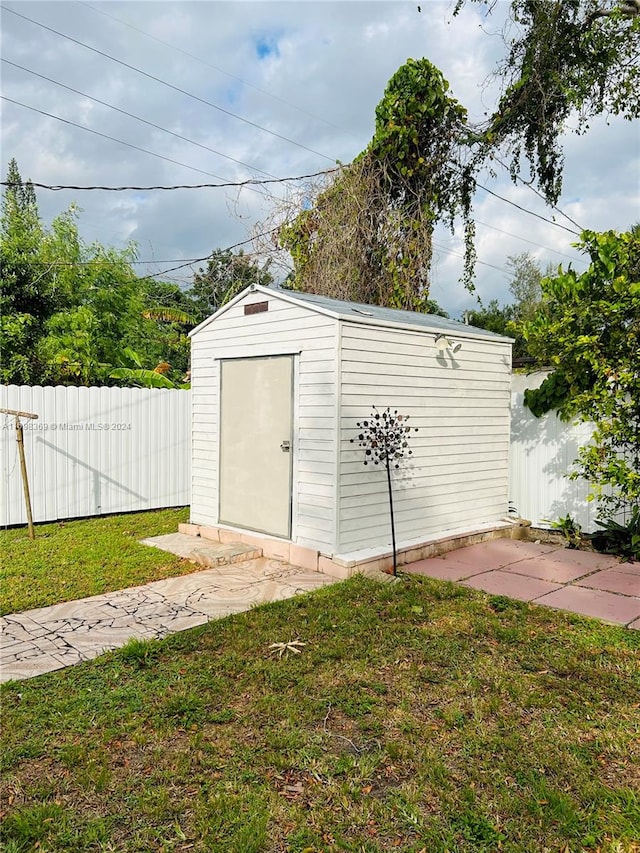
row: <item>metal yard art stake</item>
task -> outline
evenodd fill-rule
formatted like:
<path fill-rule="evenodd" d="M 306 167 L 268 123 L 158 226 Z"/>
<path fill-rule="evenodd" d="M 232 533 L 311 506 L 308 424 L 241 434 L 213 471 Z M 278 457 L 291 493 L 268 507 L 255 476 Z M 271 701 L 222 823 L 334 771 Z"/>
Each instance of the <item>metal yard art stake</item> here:
<path fill-rule="evenodd" d="M 0 413 L 4 414 L 15 415 L 16 436 L 20 461 L 21 471 L 29 531 L 29 537 L 34 540 L 35 536 L 32 514 L 24 446 L 23 429 L 20 418 L 39 419 L 37 414 L 23 412 L 15 410 L 0 408 Z"/>
<path fill-rule="evenodd" d="M 373 405 L 373 412 L 369 419 L 357 424 L 358 428 L 362 430 L 358 437 L 351 439 L 351 444 L 357 440 L 359 444 L 365 451 L 364 466 L 368 465 L 371 461 L 374 465 L 384 464 L 387 472 L 393 554 L 393 575 L 397 576 L 397 560 L 394 513 L 391 474 L 391 467 L 399 468 L 400 461 L 405 455 L 413 455 L 408 446 L 408 438 L 412 428 L 406 424 L 410 416 L 398 414 L 397 410 L 392 413 L 389 407 L 381 413 Z M 414 427 L 415 433 L 419 430 Z"/>

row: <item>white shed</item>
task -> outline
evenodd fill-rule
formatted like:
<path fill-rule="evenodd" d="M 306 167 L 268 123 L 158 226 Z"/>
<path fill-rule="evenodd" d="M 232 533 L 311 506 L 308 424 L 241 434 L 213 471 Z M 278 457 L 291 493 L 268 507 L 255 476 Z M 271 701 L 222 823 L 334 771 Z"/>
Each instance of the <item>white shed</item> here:
<path fill-rule="evenodd" d="M 357 422 L 367 419 L 374 406 L 410 416 L 412 453 L 393 474 L 396 529 L 399 551 L 436 538 L 503 527 L 508 510 L 508 466 L 510 419 L 511 339 L 436 316 L 351 303 L 273 287 L 251 286 L 192 331 L 192 524 L 231 530 L 241 534 L 289 543 L 299 557 L 304 548 L 346 565 L 390 552 L 391 535 L 385 470 L 363 465 L 363 451 L 351 439 L 358 435 Z"/>

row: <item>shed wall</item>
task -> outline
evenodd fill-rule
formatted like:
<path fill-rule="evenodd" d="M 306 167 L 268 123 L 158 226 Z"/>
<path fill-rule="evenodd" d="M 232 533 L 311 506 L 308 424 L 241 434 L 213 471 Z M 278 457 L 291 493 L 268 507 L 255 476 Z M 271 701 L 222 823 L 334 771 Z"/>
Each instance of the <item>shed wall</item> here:
<path fill-rule="evenodd" d="M 390 545 L 391 541 L 386 473 L 383 469 L 363 465 L 363 451 L 350 440 L 358 434 L 357 422 L 367 418 L 373 405 L 410 415 L 409 424 L 419 430 L 410 437 L 411 454 L 393 474 L 396 535 L 399 544 L 451 529 L 468 528 L 503 518 L 508 511 L 509 410 L 511 361 L 510 344 L 466 338 L 459 354 L 438 356 L 433 335 L 343 323 L 341 333 L 339 498 L 339 553 Z"/>
<path fill-rule="evenodd" d="M 191 521 L 200 524 L 218 524 L 218 476 L 220 359 L 298 353 L 295 368 L 296 397 L 294 402 L 293 491 L 293 539 L 301 545 L 330 553 L 335 550 L 335 527 L 337 444 L 336 436 L 337 390 L 337 322 L 333 319 L 260 293 L 248 295 L 195 334 L 192 339 L 192 439 L 193 457 Z M 244 304 L 257 301 L 270 303 L 267 312 L 244 316 Z"/>

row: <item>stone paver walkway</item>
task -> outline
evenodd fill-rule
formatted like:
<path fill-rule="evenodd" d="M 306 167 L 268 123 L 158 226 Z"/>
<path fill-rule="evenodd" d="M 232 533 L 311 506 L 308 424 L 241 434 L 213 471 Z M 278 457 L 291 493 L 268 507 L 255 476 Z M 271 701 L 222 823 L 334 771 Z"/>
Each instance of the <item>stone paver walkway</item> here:
<path fill-rule="evenodd" d="M 404 567 L 404 571 L 457 582 L 489 593 L 565 610 L 640 630 L 640 563 L 623 563 L 611 556 L 538 543 L 500 539 L 478 544 L 450 552 L 444 556 L 423 560 Z"/>
<path fill-rule="evenodd" d="M 106 651 L 123 646 L 130 638 L 153 639 L 203 624 L 211 620 L 247 610 L 256 605 L 288 598 L 334 582 L 334 578 L 274 560 L 261 557 L 212 568 L 111 593 L 0 617 L 0 681 L 25 679 L 94 658 Z"/>

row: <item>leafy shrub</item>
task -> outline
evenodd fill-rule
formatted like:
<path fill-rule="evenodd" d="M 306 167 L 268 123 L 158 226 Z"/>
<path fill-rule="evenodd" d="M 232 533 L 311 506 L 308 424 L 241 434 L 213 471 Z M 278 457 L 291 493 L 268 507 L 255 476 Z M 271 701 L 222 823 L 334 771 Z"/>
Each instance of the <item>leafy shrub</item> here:
<path fill-rule="evenodd" d="M 558 520 L 551 522 L 551 527 L 556 530 L 560 531 L 567 542 L 568 549 L 575 549 L 579 548 L 581 541 L 581 525 L 568 514 L 564 517 L 560 517 Z"/>
<path fill-rule="evenodd" d="M 627 560 L 640 560 L 640 507 L 634 507 L 629 518 L 625 523 L 620 523 L 611 518 L 595 522 L 603 529 L 595 533 L 592 538 L 593 545 L 598 551 L 623 557 Z"/>

